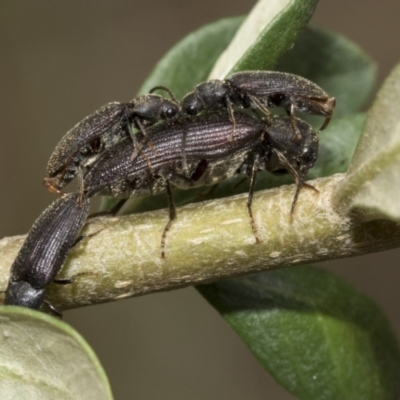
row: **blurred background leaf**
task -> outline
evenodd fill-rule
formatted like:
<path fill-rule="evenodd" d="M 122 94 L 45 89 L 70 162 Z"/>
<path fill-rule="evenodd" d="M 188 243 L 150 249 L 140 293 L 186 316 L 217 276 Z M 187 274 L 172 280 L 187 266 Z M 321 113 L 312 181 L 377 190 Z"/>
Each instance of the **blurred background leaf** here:
<path fill-rule="evenodd" d="M 271 271 L 234 279 L 228 279 L 209 285 L 200 285 L 196 288 L 220 313 L 246 344 L 261 364 L 289 391 L 301 399 L 335 400 L 340 399 L 386 400 L 397 399 L 400 393 L 400 357 L 397 343 L 386 318 L 372 300 L 356 291 L 352 286 L 332 274 L 317 268 L 302 266 Z"/>
<path fill-rule="evenodd" d="M 276 67 L 277 70 L 293 73 L 307 78 L 321 86 L 330 96 L 334 96 L 337 102 L 334 113 L 334 118 L 359 111 L 369 97 L 374 86 L 376 74 L 376 65 L 366 53 L 356 44 L 342 35 L 314 25 L 310 25 L 301 32 L 292 49 L 281 58 Z"/>

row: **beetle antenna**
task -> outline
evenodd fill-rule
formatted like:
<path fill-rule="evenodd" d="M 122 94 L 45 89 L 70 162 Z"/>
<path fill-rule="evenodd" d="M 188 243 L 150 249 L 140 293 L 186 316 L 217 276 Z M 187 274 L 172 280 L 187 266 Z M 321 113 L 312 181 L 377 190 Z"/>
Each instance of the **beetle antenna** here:
<path fill-rule="evenodd" d="M 152 88 L 149 93 L 152 93 L 157 90 L 161 90 L 167 92 L 171 98 L 171 99 L 177 103 L 179 103 L 178 102 L 175 96 L 172 91 L 168 88 L 163 86 L 156 86 Z"/>

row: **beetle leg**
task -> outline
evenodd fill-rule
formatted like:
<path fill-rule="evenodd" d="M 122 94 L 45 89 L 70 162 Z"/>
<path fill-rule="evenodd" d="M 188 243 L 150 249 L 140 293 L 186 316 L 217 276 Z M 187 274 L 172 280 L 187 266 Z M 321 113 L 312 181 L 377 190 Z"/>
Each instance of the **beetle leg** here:
<path fill-rule="evenodd" d="M 287 111 L 290 116 L 292 124 L 293 129 L 295 134 L 295 140 L 297 141 L 301 140 L 301 134 L 297 126 L 295 115 L 295 107 L 294 103 L 291 103 L 290 107 L 291 108 Z"/>
<path fill-rule="evenodd" d="M 230 120 L 232 124 L 232 128 L 231 135 L 229 139 L 229 141 L 232 141 L 236 128 L 236 122 L 233 111 L 232 105 L 230 101 L 228 95 L 226 98 L 226 103 L 229 115 Z"/>
<path fill-rule="evenodd" d="M 138 119 L 136 120 L 135 118 L 135 121 L 144 135 L 144 138 L 141 144 L 138 142 L 135 134 L 133 133 L 131 124 L 127 124 L 129 125 L 129 129 L 130 137 L 132 138 L 133 144 L 134 149 L 131 156 L 131 161 L 133 161 L 140 155 L 146 162 L 151 175 L 154 176 L 153 169 L 150 162 L 148 158 L 142 151 L 143 147 L 147 144 L 149 144 L 149 146 L 152 150 L 155 156 L 157 153 L 154 148 L 151 142 L 145 132 L 145 128 L 144 127 Z"/>
<path fill-rule="evenodd" d="M 155 156 L 157 156 L 157 152 L 149 138 L 146 132 L 145 127 L 137 116 L 134 120 L 135 124 L 139 127 L 139 129 L 145 138 L 142 145 L 138 142 L 135 134 L 133 133 L 131 124 L 130 127 L 129 132 L 130 130 L 130 135 L 133 141 L 135 150 L 132 156 L 132 160 L 135 158 L 134 155 L 136 152 L 136 156 L 147 143 Z"/>
<path fill-rule="evenodd" d="M 148 158 L 142 151 L 143 147 L 147 144 L 149 144 L 149 146 L 152 150 L 155 155 L 157 155 L 153 145 L 152 144 L 149 140 L 144 127 L 139 120 L 140 119 L 135 119 L 136 124 L 138 125 L 141 132 L 143 133 L 144 137 L 142 143 L 138 143 L 136 136 L 133 132 L 131 123 L 127 125 L 129 125 L 129 130 L 130 136 L 133 142 L 133 147 L 134 149 L 131 156 L 131 161 L 133 161 L 140 155 L 146 162 L 152 176 L 154 175 L 152 167 L 150 162 Z"/>
<path fill-rule="evenodd" d="M 283 154 L 279 151 L 275 149 L 274 148 L 274 152 L 277 154 L 279 158 L 288 169 L 294 178 L 297 188 L 296 186 L 296 191 L 293 199 L 292 204 L 290 211 L 290 214 L 291 218 L 293 217 L 295 206 L 297 202 L 300 191 L 302 187 L 306 187 L 313 190 L 319 194 L 319 190 L 315 188 L 315 187 L 304 182 L 303 178 L 301 177 L 297 171 L 289 162 Z"/>
<path fill-rule="evenodd" d="M 53 280 L 53 283 L 60 285 L 68 285 L 74 283 L 78 277 L 88 275 L 97 275 L 96 273 L 88 272 L 80 272 L 82 273 L 78 273 L 69 278 L 58 278 Z"/>
<path fill-rule="evenodd" d="M 247 209 L 250 220 L 251 226 L 255 237 L 256 243 L 257 245 L 261 242 L 258 236 L 258 231 L 253 217 L 252 208 L 252 203 L 256 181 L 256 176 L 259 166 L 259 154 L 256 154 L 251 170 L 250 179 L 250 186 L 248 196 L 247 205 Z"/>
<path fill-rule="evenodd" d="M 161 245 L 161 258 L 165 258 L 165 248 L 166 236 L 173 222 L 176 218 L 176 209 L 171 189 L 170 183 L 172 183 L 175 187 L 180 188 L 187 188 L 194 185 L 197 180 L 201 178 L 207 167 L 207 163 L 203 160 L 201 160 L 198 165 L 191 177 L 187 177 L 181 174 L 178 174 L 173 171 L 166 175 L 166 186 L 167 198 L 169 206 L 169 220 L 164 229 L 162 234 Z"/>
<path fill-rule="evenodd" d="M 79 166 L 78 169 L 77 177 L 78 183 L 78 189 L 79 195 L 77 201 L 79 206 L 82 206 L 84 193 L 84 183 L 83 170 L 82 166 Z"/>
<path fill-rule="evenodd" d="M 269 110 L 257 97 L 250 95 L 249 96 L 252 104 L 253 102 L 253 107 L 251 108 L 256 108 L 258 109 L 264 114 L 268 117 L 270 117 L 270 113 L 271 114 Z"/>
<path fill-rule="evenodd" d="M 44 304 L 46 304 L 46 305 L 53 314 L 57 316 L 61 319 L 62 319 L 63 314 L 54 306 L 48 301 L 46 300 L 44 300 Z"/>
<path fill-rule="evenodd" d="M 325 120 L 323 124 L 320 129 L 320 131 L 324 130 L 328 125 L 332 117 L 332 114 L 331 114 L 327 116 L 326 116 Z"/>
<path fill-rule="evenodd" d="M 188 166 L 187 166 L 186 147 L 187 129 L 187 125 L 185 116 L 183 116 L 183 127 L 182 146 L 181 152 L 182 158 L 182 165 L 184 172 L 187 172 Z"/>
<path fill-rule="evenodd" d="M 162 234 L 161 243 L 161 258 L 165 259 L 165 252 L 166 236 L 173 222 L 176 218 L 176 209 L 171 189 L 169 181 L 167 179 L 166 183 L 166 187 L 167 197 L 169 208 L 169 220 L 167 224 L 165 226 Z"/>

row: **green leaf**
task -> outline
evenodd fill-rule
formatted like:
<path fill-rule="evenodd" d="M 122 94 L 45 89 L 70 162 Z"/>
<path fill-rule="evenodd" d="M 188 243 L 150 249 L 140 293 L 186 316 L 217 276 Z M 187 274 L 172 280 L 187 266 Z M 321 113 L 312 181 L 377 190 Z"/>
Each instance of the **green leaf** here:
<path fill-rule="evenodd" d="M 384 83 L 368 115 L 364 130 L 347 175 L 334 194 L 334 205 L 343 211 L 354 209 L 359 211 L 359 215 L 365 220 L 378 219 L 388 219 L 400 221 L 400 130 L 400 120 L 398 110 L 400 102 L 400 63 L 392 72 Z"/>
<path fill-rule="evenodd" d="M 191 33 L 175 45 L 158 63 L 152 72 L 141 87 L 139 94 L 147 93 L 154 87 L 160 85 L 165 86 L 171 89 L 179 99 L 192 90 L 196 84 L 206 80 L 215 62 L 231 41 L 245 17 L 231 17 L 214 22 L 203 27 Z"/>
<path fill-rule="evenodd" d="M 311 26 L 300 33 L 299 37 L 294 46 L 279 62 L 276 68 L 278 70 L 297 74 L 307 78 L 321 86 L 330 96 L 334 96 L 337 102 L 334 113 L 334 118 L 358 111 L 368 98 L 374 85 L 376 73 L 376 67 L 368 55 L 354 43 L 341 35 L 315 26 Z"/>
<path fill-rule="evenodd" d="M 224 280 L 214 284 L 196 286 L 202 295 L 215 307 L 246 344 L 262 365 L 289 391 L 300 399 L 335 400 L 339 399 L 396 400 L 400 394 L 400 356 L 396 341 L 386 318 L 372 300 L 361 294 L 348 284 L 335 276 L 318 268 L 306 267 L 295 267 L 262 273 L 241 278 Z"/>
<path fill-rule="evenodd" d="M 104 399 L 109 400 L 113 398 L 107 377 L 96 356 L 93 351 L 82 337 L 68 325 L 57 319 L 40 312 L 18 307 L 0 307 L 0 325 L 2 333 L 0 337 L 0 399 L 9 399 L 51 400 L 74 399 L 97 400 Z"/>
<path fill-rule="evenodd" d="M 332 175 L 336 173 L 343 173 L 347 172 L 350 162 L 360 137 L 365 123 L 366 117 L 366 113 L 359 113 L 346 116 L 342 118 L 335 118 L 330 124 L 327 129 L 320 133 L 320 140 L 317 161 L 315 165 L 309 172 L 307 178 L 310 179 Z"/>
<path fill-rule="evenodd" d="M 301 29 L 306 26 L 318 3 L 318 0 L 283 0 L 271 2 L 270 0 L 261 0 L 254 7 L 227 49 L 221 56 L 210 75 L 211 78 L 223 79 L 229 73 L 247 70 L 271 70 L 279 59 L 292 45 Z"/>

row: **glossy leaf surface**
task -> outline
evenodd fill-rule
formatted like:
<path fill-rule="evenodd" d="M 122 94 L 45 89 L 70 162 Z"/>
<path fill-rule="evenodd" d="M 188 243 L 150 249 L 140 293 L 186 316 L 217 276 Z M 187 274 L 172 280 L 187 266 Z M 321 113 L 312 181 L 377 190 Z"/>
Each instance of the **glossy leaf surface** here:
<path fill-rule="evenodd" d="M 309 267 L 293 267 L 222 281 L 209 285 L 201 285 L 196 287 L 220 313 L 243 340 L 262 365 L 288 390 L 300 399 L 314 399 L 325 400 L 348 399 L 378 400 L 397 399 L 400 393 L 400 359 L 398 346 L 387 320 L 374 302 L 337 277 L 321 269 Z"/>
<path fill-rule="evenodd" d="M 312 25 L 301 32 L 293 48 L 284 55 L 276 67 L 277 70 L 289 72 L 305 77 L 318 84 L 331 96 L 336 97 L 336 105 L 333 118 L 359 111 L 368 98 L 374 85 L 376 73 L 376 68 L 375 64 L 368 55 L 353 42 L 339 34 L 316 26 Z"/>
<path fill-rule="evenodd" d="M 27 399 L 34 400 L 75 399 L 112 400 L 112 395 L 108 380 L 100 363 L 93 351 L 82 337 L 68 325 L 57 319 L 40 312 L 18 307 L 0 307 L 0 327 L 1 331 L 0 340 L 0 399 Z"/>

